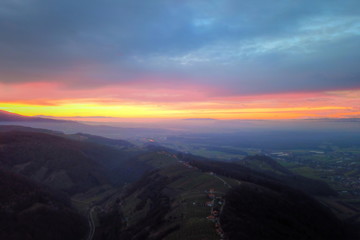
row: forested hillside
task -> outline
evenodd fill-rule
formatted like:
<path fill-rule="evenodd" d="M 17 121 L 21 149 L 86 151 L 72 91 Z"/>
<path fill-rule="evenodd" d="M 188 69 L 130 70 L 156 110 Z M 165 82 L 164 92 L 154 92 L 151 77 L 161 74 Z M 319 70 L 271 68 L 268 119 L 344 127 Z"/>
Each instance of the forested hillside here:
<path fill-rule="evenodd" d="M 0 169 L 0 224 L 1 228 L 0 235 L 0 239 L 13 240 L 49 240 L 47 239 L 62 240 L 66 239 L 73 240 L 79 240 L 86 236 L 88 228 L 86 219 L 70 206 L 70 199 L 65 195 L 35 183 L 26 178 L 10 172 L 6 171 Z"/>

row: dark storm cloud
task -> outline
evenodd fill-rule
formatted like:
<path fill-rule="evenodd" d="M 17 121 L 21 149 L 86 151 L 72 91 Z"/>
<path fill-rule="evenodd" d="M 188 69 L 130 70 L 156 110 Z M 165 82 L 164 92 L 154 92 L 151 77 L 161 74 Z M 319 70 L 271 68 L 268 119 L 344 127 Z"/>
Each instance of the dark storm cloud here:
<path fill-rule="evenodd" d="M 359 59 L 360 21 L 359 15 L 360 1 L 267 1 L 263 0 L 249 1 L 185 1 L 175 0 L 171 1 L 159 0 L 146 1 L 84 0 L 2 0 L 0 4 L 0 82 L 16 82 L 58 79 L 53 76 L 75 76 L 70 80 L 83 87 L 85 81 L 100 84 L 125 81 L 150 75 L 161 76 L 170 80 L 182 78 L 202 84 L 222 85 L 233 89 L 234 93 L 241 93 L 308 90 L 359 87 L 358 80 L 360 75 L 356 63 Z"/>

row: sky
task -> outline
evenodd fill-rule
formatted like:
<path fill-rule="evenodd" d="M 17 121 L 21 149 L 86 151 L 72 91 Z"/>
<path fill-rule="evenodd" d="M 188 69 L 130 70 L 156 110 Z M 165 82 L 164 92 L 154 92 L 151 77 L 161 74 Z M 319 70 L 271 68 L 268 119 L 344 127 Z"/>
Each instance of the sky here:
<path fill-rule="evenodd" d="M 198 118 L 233 119 L 283 119 L 360 118 L 360 1 L 356 0 L 286 0 L 269 1 L 261 0 L 154 0 L 150 1 L 124 0 L 1 0 L 0 8 L 0 109 L 29 116 L 42 115 L 58 117 L 94 117 L 98 119 L 123 118 L 165 118 L 175 119 Z"/>

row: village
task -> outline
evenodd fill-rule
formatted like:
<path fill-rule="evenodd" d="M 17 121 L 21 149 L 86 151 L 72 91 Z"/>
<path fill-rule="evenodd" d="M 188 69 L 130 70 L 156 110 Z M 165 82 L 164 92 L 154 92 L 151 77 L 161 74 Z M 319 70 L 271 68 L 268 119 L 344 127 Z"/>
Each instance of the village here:
<path fill-rule="evenodd" d="M 206 206 L 210 207 L 210 215 L 206 217 L 206 218 L 214 223 L 215 230 L 218 235 L 219 235 L 221 240 L 223 240 L 227 239 L 221 226 L 220 220 L 220 216 L 225 205 L 225 199 L 221 196 L 216 196 L 216 194 L 215 189 L 212 188 L 205 192 L 210 200 L 206 202 Z"/>
<path fill-rule="evenodd" d="M 266 153 L 274 158 L 280 163 L 286 166 L 291 170 L 301 175 L 315 178 L 319 178 L 337 189 L 340 195 L 351 197 L 356 197 L 360 196 L 360 179 L 359 174 L 360 168 L 360 164 L 358 160 L 360 158 L 360 154 L 356 152 L 347 152 L 338 150 L 340 151 L 303 151 L 293 152 L 289 151 L 285 152 L 278 152 Z"/>
<path fill-rule="evenodd" d="M 206 194 L 208 201 L 205 202 L 205 206 L 209 207 L 209 214 L 206 218 L 210 221 L 214 223 L 214 227 L 217 234 L 220 238 L 220 240 L 226 240 L 227 238 L 221 226 L 220 220 L 220 216 L 222 212 L 225 205 L 225 200 L 223 196 L 223 193 L 217 192 L 216 192 L 214 188 L 210 188 L 209 190 L 205 190 L 204 193 Z M 184 161 L 179 160 L 178 162 L 182 164 L 186 167 L 190 169 L 198 169 L 189 163 Z M 231 189 L 231 186 L 222 179 L 212 172 L 207 173 L 217 178 L 225 184 L 223 185 Z"/>

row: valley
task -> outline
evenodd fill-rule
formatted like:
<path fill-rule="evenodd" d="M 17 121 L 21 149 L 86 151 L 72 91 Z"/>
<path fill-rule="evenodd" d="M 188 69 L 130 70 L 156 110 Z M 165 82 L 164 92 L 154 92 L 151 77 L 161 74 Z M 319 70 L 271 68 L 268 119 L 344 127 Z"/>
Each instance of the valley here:
<path fill-rule="evenodd" d="M 301 239 L 301 234 L 292 231 L 306 232 L 310 239 L 338 239 L 357 235 L 358 215 L 357 197 L 340 194 L 337 188 L 332 189 L 323 179 L 303 174 L 297 165 L 306 161 L 292 161 L 284 157 L 295 156 L 300 159 L 295 153 L 283 150 L 272 158 L 273 152 L 262 153 L 265 155 L 249 155 L 224 161 L 215 160 L 172 149 L 155 142 L 142 144 L 135 144 L 122 140 L 116 140 L 82 133 L 66 134 L 47 130 L 13 126 L 0 128 L 0 160 L 1 168 L 41 185 L 67 197 L 70 208 L 86 226 L 87 230 L 82 230 L 83 240 L 114 240 L 119 239 L 136 240 L 147 239 L 151 240 L 210 239 L 252 239 L 252 235 L 261 238 L 262 234 L 270 234 L 275 239 L 285 239 L 290 234 L 296 239 Z M 253 226 L 260 224 L 262 231 L 258 232 Z M 281 202 L 285 208 L 279 208 L 276 202 Z M 227 148 L 218 146 L 218 151 Z M 235 223 L 242 227 L 233 228 Z M 333 229 L 325 232 L 324 228 Z"/>

